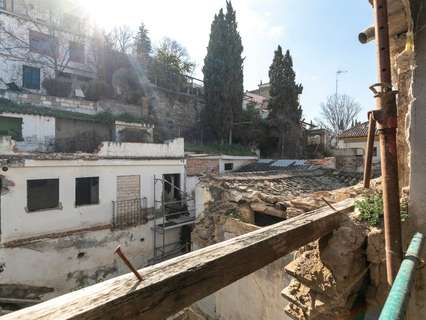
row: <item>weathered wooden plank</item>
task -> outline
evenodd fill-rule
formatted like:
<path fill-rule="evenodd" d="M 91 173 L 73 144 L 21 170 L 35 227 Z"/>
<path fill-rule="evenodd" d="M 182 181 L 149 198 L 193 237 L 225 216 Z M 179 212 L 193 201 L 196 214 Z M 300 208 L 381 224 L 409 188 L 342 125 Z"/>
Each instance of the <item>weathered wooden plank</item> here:
<path fill-rule="evenodd" d="M 336 211 L 326 207 L 249 233 L 140 270 L 143 279 L 141 283 L 130 273 L 59 297 L 5 316 L 0 320 L 47 320 L 76 319 L 80 320 L 95 319 L 141 319 L 145 320 L 164 319 L 208 295 L 261 268 L 286 255 L 296 249 L 330 232 L 338 226 L 341 213 L 353 211 L 353 198 L 334 204 Z"/>

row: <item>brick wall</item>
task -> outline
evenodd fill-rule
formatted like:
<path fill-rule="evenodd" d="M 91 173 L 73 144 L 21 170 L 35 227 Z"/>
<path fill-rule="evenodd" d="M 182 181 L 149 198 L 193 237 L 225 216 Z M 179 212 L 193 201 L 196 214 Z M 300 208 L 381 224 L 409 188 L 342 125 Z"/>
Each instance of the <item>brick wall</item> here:
<path fill-rule="evenodd" d="M 190 176 L 197 176 L 205 174 L 219 174 L 219 159 L 193 159 L 189 158 L 188 160 L 187 158 L 187 175 Z"/>

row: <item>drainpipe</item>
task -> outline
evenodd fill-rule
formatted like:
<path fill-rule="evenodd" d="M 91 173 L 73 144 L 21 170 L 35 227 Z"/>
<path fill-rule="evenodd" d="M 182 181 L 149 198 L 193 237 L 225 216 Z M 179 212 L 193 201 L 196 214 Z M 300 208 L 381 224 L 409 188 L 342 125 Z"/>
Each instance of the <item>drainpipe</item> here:
<path fill-rule="evenodd" d="M 396 92 L 392 90 L 391 68 L 390 59 L 389 36 L 388 15 L 387 0 L 373 0 L 375 19 L 375 38 L 377 42 L 378 76 L 379 83 L 372 86 L 371 89 L 374 92 L 376 100 L 376 109 L 372 114 L 377 123 L 380 140 L 381 164 L 383 192 L 384 215 L 387 279 L 389 286 L 391 286 L 397 274 L 402 258 L 400 208 L 397 159 L 396 131 L 397 123 Z"/>
<path fill-rule="evenodd" d="M 404 258 L 399 271 L 380 315 L 379 320 L 402 320 L 405 318 L 405 314 L 416 269 L 421 262 L 420 255 L 423 244 L 423 234 L 417 232 L 413 237 Z"/>

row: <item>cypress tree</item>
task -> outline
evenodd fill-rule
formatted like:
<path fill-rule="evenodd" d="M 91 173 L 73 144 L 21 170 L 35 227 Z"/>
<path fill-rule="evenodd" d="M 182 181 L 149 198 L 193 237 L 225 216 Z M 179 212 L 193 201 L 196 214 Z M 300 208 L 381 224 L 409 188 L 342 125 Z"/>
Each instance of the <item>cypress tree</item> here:
<path fill-rule="evenodd" d="M 231 1 L 226 1 L 227 9 L 225 18 L 226 24 L 226 32 L 227 40 L 225 60 L 225 79 L 226 83 L 225 88 L 225 106 L 226 110 L 225 117 L 225 123 L 230 127 L 226 129 L 229 131 L 228 138 L 229 143 L 232 144 L 232 131 L 234 124 L 239 121 L 242 110 L 242 103 L 244 94 L 243 83 L 243 60 L 242 55 L 243 49 L 241 37 L 238 31 L 238 27 L 236 19 L 236 13 L 232 6 Z"/>
<path fill-rule="evenodd" d="M 222 115 L 224 107 L 225 77 L 224 79 L 225 70 L 226 38 L 226 32 L 225 17 L 222 9 L 216 14 L 212 23 L 209 43 L 207 49 L 207 54 L 204 60 L 204 65 L 203 69 L 204 79 L 205 101 L 204 120 L 205 125 L 211 130 L 212 138 L 216 140 L 223 140 L 224 134 L 224 130 L 222 124 Z"/>
<path fill-rule="evenodd" d="M 149 31 L 146 27 L 143 21 L 139 27 L 139 28 L 135 38 L 135 51 L 136 55 L 139 59 L 141 62 L 146 64 L 149 60 L 150 55 L 152 51 L 152 47 L 150 38 L 149 37 Z"/>
<path fill-rule="evenodd" d="M 270 111 L 268 118 L 269 126 L 272 136 L 276 138 L 278 151 L 280 157 L 295 157 L 300 156 L 302 149 L 303 142 L 302 129 L 300 123 L 302 115 L 302 110 L 299 101 L 299 96 L 302 92 L 303 88 L 301 84 L 296 84 L 295 79 L 295 73 L 293 69 L 293 62 L 289 51 L 287 50 L 284 56 L 280 45 L 278 48 L 275 52 L 273 62 L 269 69 L 270 85 L 270 97 L 268 107 Z"/>
<path fill-rule="evenodd" d="M 232 6 L 231 1 L 226 1 L 227 11 L 225 16 L 222 9 L 215 16 L 212 23 L 209 43 L 203 69 L 205 94 L 206 105 L 204 115 L 205 122 L 211 130 L 216 140 L 222 143 L 227 139 L 232 144 L 232 131 L 234 124 L 240 116 L 242 109 L 242 102 L 244 93 L 243 86 L 243 59 L 241 56 L 243 49 L 241 38 L 238 32 L 236 18 L 236 13 Z"/>

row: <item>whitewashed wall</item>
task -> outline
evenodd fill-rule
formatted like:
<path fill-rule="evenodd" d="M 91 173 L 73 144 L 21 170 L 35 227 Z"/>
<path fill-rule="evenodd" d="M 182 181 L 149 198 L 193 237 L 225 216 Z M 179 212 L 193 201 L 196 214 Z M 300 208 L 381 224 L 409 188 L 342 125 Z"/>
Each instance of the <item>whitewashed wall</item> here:
<path fill-rule="evenodd" d="M 219 174 L 229 173 L 230 172 L 235 171 L 246 165 L 257 161 L 257 157 L 245 156 L 247 157 L 241 156 L 222 156 L 219 161 Z M 233 163 L 233 170 L 227 171 L 225 171 L 225 163 Z"/>
<path fill-rule="evenodd" d="M 31 286 L 51 288 L 55 290 L 42 296 L 43 300 L 59 295 L 129 272 L 127 268 L 114 252 L 118 244 L 134 266 L 139 269 L 147 265 L 153 254 L 153 240 L 151 228 L 154 223 L 151 221 L 147 224 L 122 230 L 110 230 L 92 231 L 55 239 L 45 239 L 28 243 L 22 246 L 10 248 L 0 247 L 0 263 L 3 267 L 0 272 L 1 282 L 0 287 L 9 285 L 19 287 Z M 168 231 L 166 237 L 166 244 L 178 241 L 179 237 L 179 229 Z"/>
<path fill-rule="evenodd" d="M 148 143 L 131 143 L 109 142 L 103 142 L 101 148 L 98 153 L 99 156 L 119 157 L 130 156 L 134 157 L 161 158 L 184 158 L 184 138 L 176 138 L 176 139 L 168 141 L 162 144 Z"/>
<path fill-rule="evenodd" d="M 126 175 L 141 175 L 141 197 L 148 197 L 148 207 L 153 207 L 154 197 L 153 179 L 154 175 L 160 177 L 164 174 L 181 174 L 183 183 L 184 167 L 184 160 L 171 160 L 99 160 L 95 161 L 75 160 L 25 160 L 25 166 L 21 168 L 10 168 L 4 174 L 5 178 L 13 182 L 15 186 L 10 188 L 10 192 L 2 196 L 1 203 L 1 232 L 2 242 L 52 233 L 72 230 L 94 226 L 109 224 L 112 218 L 112 201 L 116 200 L 117 186 L 117 176 Z M 47 179 L 50 178 L 60 178 L 59 193 L 59 200 L 62 205 L 62 209 L 57 209 L 27 213 L 25 209 L 27 205 L 26 180 L 31 179 Z M 94 177 L 99 176 L 99 204 L 75 207 L 75 177 Z M 157 195 L 161 195 L 162 185 L 158 182 L 156 188 Z"/>
<path fill-rule="evenodd" d="M 362 142 L 345 142 L 342 138 L 338 143 L 338 148 L 341 149 L 348 149 L 346 148 L 352 149 L 350 148 L 357 149 L 362 149 L 364 152 L 364 156 L 366 153 L 366 142 L 360 141 Z M 380 145 L 379 141 L 375 141 L 373 146 L 377 148 L 377 156 L 373 156 L 372 162 L 375 163 L 379 163 L 380 161 Z"/>
<path fill-rule="evenodd" d="M 15 118 L 22 118 L 22 136 L 24 141 L 17 141 L 16 146 L 19 151 L 39 151 L 41 152 L 49 150 L 53 143 L 55 138 L 55 117 L 50 117 L 35 115 L 20 114 L 10 113 L 1 113 L 0 116 L 10 117 Z"/>

